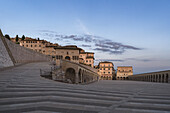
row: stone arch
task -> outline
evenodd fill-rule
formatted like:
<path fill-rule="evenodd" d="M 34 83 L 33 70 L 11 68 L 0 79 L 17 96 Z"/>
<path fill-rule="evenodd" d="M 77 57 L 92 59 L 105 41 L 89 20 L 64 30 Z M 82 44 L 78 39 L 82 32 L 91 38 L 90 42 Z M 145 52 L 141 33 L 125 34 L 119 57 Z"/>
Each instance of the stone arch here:
<path fill-rule="evenodd" d="M 75 83 L 76 75 L 76 73 L 74 69 L 72 68 L 67 68 L 65 76 L 66 81 L 68 82 Z"/>
<path fill-rule="evenodd" d="M 82 70 L 82 82 L 84 82 L 84 70 Z"/>
<path fill-rule="evenodd" d="M 70 60 L 70 57 L 68 56 L 65 57 L 66 60 Z"/>
<path fill-rule="evenodd" d="M 122 80 L 122 77 L 119 78 Z"/>
<path fill-rule="evenodd" d="M 106 80 L 109 80 L 109 77 L 107 75 Z"/>
<path fill-rule="evenodd" d="M 160 82 L 164 82 L 165 77 L 163 73 L 162 75 L 162 81 Z"/>
<path fill-rule="evenodd" d="M 123 80 L 125 80 L 125 77 L 123 77 Z"/>
<path fill-rule="evenodd" d="M 159 74 L 159 82 L 161 82 L 161 74 Z"/>
<path fill-rule="evenodd" d="M 168 78 L 169 80 L 168 74 L 167 72 L 166 77 L 166 83 L 168 83 Z"/>
<path fill-rule="evenodd" d="M 155 82 L 155 75 L 153 75 L 153 82 Z"/>
<path fill-rule="evenodd" d="M 153 82 L 153 75 L 151 75 L 151 82 Z"/>
<path fill-rule="evenodd" d="M 78 76 L 78 82 L 81 83 L 82 83 L 82 71 L 83 70 L 79 69 Z"/>

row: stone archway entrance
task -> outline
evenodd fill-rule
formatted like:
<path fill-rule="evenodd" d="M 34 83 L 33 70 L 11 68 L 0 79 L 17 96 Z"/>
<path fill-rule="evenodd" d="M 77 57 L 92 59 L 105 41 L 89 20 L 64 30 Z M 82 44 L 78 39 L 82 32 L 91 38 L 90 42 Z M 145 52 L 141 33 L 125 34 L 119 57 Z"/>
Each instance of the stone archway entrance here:
<path fill-rule="evenodd" d="M 70 60 L 70 57 L 68 56 L 65 57 L 66 60 Z"/>
<path fill-rule="evenodd" d="M 65 78 L 68 82 L 75 83 L 76 75 L 75 70 L 72 68 L 68 68 L 66 71 Z"/>
<path fill-rule="evenodd" d="M 80 84 L 82 81 L 82 72 L 80 68 L 79 70 L 78 76 L 79 80 L 78 78 Z"/>

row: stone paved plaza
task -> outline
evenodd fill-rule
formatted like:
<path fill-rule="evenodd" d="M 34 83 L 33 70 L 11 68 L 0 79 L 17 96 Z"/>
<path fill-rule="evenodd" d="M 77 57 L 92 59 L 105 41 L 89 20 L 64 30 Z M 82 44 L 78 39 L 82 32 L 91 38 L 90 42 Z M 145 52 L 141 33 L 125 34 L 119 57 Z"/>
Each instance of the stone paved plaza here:
<path fill-rule="evenodd" d="M 170 84 L 164 83 L 141 82 L 133 81 L 101 81 L 86 85 L 67 84 L 54 81 L 40 77 L 40 69 L 50 69 L 49 62 L 45 62 L 41 63 L 31 63 L 0 71 L 0 113 L 17 113 L 21 112 L 28 113 L 98 113 L 96 112 L 103 113 L 170 113 Z"/>

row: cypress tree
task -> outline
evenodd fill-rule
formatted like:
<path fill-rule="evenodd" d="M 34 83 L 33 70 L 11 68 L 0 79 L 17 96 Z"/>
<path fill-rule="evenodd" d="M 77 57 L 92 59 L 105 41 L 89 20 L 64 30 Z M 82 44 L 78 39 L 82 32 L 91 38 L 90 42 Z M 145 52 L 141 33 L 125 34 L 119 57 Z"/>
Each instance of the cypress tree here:
<path fill-rule="evenodd" d="M 17 34 L 15 39 L 17 43 L 19 39 Z"/>
<path fill-rule="evenodd" d="M 25 40 L 25 36 L 23 34 L 22 39 L 23 40 Z"/>

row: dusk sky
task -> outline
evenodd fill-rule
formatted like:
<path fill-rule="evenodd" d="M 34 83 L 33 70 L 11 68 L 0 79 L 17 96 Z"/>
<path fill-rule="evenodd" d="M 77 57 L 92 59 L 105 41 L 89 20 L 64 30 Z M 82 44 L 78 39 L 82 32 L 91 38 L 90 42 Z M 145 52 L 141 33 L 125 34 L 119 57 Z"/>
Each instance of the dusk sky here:
<path fill-rule="evenodd" d="M 47 40 L 54 43 L 58 43 L 61 45 L 76 45 L 86 50 L 86 51 L 95 52 L 95 65 L 100 61 L 111 61 L 114 63 L 115 67 L 120 66 L 133 66 L 134 70 L 134 73 L 142 73 L 165 70 L 170 70 L 170 0 L 0 0 L 0 28 L 4 35 L 8 33 L 11 37 L 15 37 L 17 34 L 21 37 L 23 35 L 34 38 L 38 38 Z"/>

